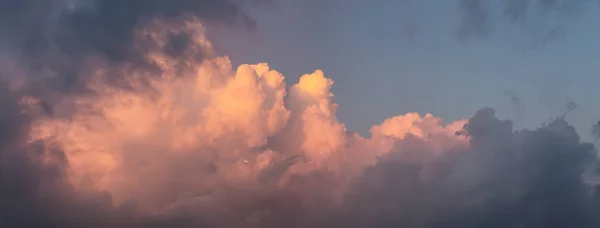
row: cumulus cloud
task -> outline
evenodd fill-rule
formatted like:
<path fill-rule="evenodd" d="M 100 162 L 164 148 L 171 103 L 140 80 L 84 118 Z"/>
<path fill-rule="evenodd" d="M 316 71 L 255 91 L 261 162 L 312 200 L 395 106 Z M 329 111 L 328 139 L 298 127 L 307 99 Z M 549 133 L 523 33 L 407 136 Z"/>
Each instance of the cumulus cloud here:
<path fill-rule="evenodd" d="M 336 116 L 338 108 L 330 89 L 335 83 L 320 70 L 301 76 L 298 82 L 287 86 L 284 76 L 265 63 L 234 66 L 227 56 L 218 56 L 205 36 L 204 23 L 210 23 L 210 17 L 199 16 L 149 21 L 126 29 L 127 49 L 142 47 L 135 55 L 119 60 L 98 50 L 80 49 L 86 60 L 69 63 L 78 80 L 75 92 L 46 82 L 45 77 L 67 79 L 71 74 L 57 73 L 63 66 L 46 58 L 43 62 L 50 68 L 32 70 L 30 56 L 20 59 L 9 56 L 14 62 L 2 67 L 0 101 L 0 227 L 307 227 L 594 227 L 600 225 L 596 217 L 600 204 L 595 197 L 598 191 L 592 179 L 597 163 L 596 150 L 592 144 L 581 142 L 575 129 L 561 118 L 533 130 L 515 131 L 510 121 L 497 119 L 492 108 L 484 108 L 469 118 L 447 123 L 431 114 L 409 113 L 392 117 L 373 127 L 368 138 L 349 132 Z M 159 1 L 148 1 L 148 8 L 135 17 L 154 19 L 148 15 L 171 16 L 194 9 L 193 2 L 181 1 L 182 7 L 161 14 L 154 12 Z M 65 0 L 69 15 L 83 9 L 102 13 L 102 3 L 91 1 L 72 6 Z M 185 33 L 186 46 L 174 55 L 171 37 Z"/>

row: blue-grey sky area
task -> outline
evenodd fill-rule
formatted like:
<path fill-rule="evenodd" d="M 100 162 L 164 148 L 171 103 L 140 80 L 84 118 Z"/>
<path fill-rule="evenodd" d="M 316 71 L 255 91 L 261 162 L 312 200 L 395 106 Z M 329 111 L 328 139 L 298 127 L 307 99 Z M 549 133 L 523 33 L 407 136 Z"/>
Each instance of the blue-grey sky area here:
<path fill-rule="evenodd" d="M 349 129 L 367 135 L 370 127 L 392 116 L 409 112 L 430 113 L 448 120 L 462 119 L 473 115 L 476 110 L 486 106 L 495 108 L 501 117 L 513 120 L 517 127 L 535 127 L 566 112 L 568 102 L 574 102 L 578 108 L 569 113 L 567 119 L 578 128 L 582 138 L 588 139 L 591 126 L 600 118 L 600 107 L 596 99 L 600 96 L 600 30 L 597 26 L 600 20 L 600 7 L 594 2 L 583 3 L 579 11 L 574 7 L 563 7 L 564 12 L 559 13 L 541 9 L 531 10 L 527 17 L 516 21 L 503 13 L 507 9 L 493 4 L 484 6 L 486 17 L 481 17 L 475 11 L 468 23 L 483 28 L 483 34 L 460 39 L 461 27 L 465 13 L 459 7 L 459 0 L 392 1 L 388 0 L 362 1 L 355 0 L 322 2 L 310 0 L 306 1 L 282 1 L 267 10 L 257 12 L 259 31 L 242 39 L 237 36 L 222 35 L 217 42 L 218 47 L 231 56 L 235 63 L 268 62 L 275 69 L 285 74 L 289 84 L 293 83 L 304 73 L 309 73 L 316 69 L 322 69 L 326 76 L 336 80 L 332 91 L 339 106 L 338 116 Z"/>

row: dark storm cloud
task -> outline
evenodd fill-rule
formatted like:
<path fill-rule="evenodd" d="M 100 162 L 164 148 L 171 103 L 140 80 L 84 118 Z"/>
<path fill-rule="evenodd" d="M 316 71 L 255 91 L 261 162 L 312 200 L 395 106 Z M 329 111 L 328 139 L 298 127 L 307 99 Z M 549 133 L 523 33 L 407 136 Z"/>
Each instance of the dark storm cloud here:
<path fill-rule="evenodd" d="M 83 79 L 82 72 L 93 62 L 102 61 L 108 64 L 132 64 L 145 67 L 149 70 L 157 70 L 155 64 L 144 57 L 152 43 L 135 34 L 135 30 L 157 19 L 172 21 L 182 20 L 182 17 L 193 16 L 208 24 L 217 24 L 252 29 L 256 27 L 256 23 L 244 10 L 250 3 L 265 2 L 269 0 L 244 1 L 232 0 L 176 0 L 170 1 L 156 0 L 0 0 L 0 30 L 1 36 L 0 49 L 17 59 L 19 66 L 26 69 L 29 75 L 52 75 L 52 79 L 41 82 L 46 87 L 51 85 L 57 90 L 71 90 L 80 89 Z M 188 35 L 179 33 L 169 37 L 166 53 L 176 55 L 189 46 Z M 119 76 L 115 73 L 114 80 L 119 81 Z"/>
<path fill-rule="evenodd" d="M 170 19 L 175 19 L 185 15 L 198 17 L 207 22 L 222 23 L 232 25 L 236 24 L 251 29 L 256 26 L 256 22 L 246 14 L 243 8 L 243 1 L 231 0 L 176 0 L 172 1 L 154 0 L 131 0 L 125 1 L 111 0 L 3 0 L 0 3 L 0 12 L 2 13 L 1 28 L 10 37 L 12 42 L 22 42 L 25 46 L 34 50 L 46 51 L 54 45 L 61 51 L 65 51 L 73 54 L 80 54 L 90 51 L 94 51 L 116 60 L 123 60 L 130 54 L 134 37 L 133 30 L 139 25 L 155 18 Z"/>

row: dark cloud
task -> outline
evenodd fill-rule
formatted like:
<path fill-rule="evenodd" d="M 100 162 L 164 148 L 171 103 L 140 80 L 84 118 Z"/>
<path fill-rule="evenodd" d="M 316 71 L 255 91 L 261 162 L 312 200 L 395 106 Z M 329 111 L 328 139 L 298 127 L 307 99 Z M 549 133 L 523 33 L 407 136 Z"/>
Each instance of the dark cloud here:
<path fill-rule="evenodd" d="M 566 111 L 561 115 L 557 118 L 561 119 L 564 119 L 573 111 L 579 108 L 579 105 L 576 103 L 572 101 L 568 101 L 565 105 L 565 107 Z"/>
<path fill-rule="evenodd" d="M 592 128 L 592 134 L 595 140 L 596 138 L 596 140 L 600 139 L 600 121 L 598 121 Z"/>
<path fill-rule="evenodd" d="M 458 32 L 459 38 L 463 40 L 472 36 L 486 36 L 489 34 L 491 25 L 489 21 L 489 6 L 485 0 L 461 0 L 459 7 L 463 14 L 463 17 L 461 21 L 461 26 Z"/>
<path fill-rule="evenodd" d="M 531 3 L 530 0 L 505 0 L 504 2 L 503 0 L 504 8 L 504 13 L 508 16 L 512 23 L 513 22 L 519 22 L 524 21 L 526 17 Z"/>
<path fill-rule="evenodd" d="M 509 99 L 510 105 L 514 107 L 516 111 L 520 113 L 524 111 L 525 111 L 526 108 L 525 107 L 518 95 L 513 91 L 508 90 L 503 93 L 509 96 Z"/>
<path fill-rule="evenodd" d="M 0 227 L 126 227 L 116 224 L 127 224 L 127 220 L 122 220 L 122 216 L 126 216 L 129 211 L 126 207 L 113 207 L 110 195 L 106 193 L 99 193 L 85 196 L 79 195 L 74 191 L 66 181 L 66 173 L 68 166 L 68 161 L 60 149 L 47 147 L 43 142 L 27 142 L 28 127 L 31 120 L 37 116 L 33 113 L 22 113 L 17 94 L 10 92 L 3 83 L 0 92 L 0 106 L 3 110 L 0 115 Z"/>
<path fill-rule="evenodd" d="M 471 139 L 472 149 L 459 153 L 449 153 L 445 156 L 431 160 L 424 157 L 415 160 L 407 159 L 407 155 L 391 154 L 383 158 L 374 166 L 366 170 L 363 177 L 356 184 L 346 206 L 348 223 L 341 227 L 593 227 L 600 225 L 596 215 L 599 205 L 591 192 L 591 188 L 581 181 L 581 177 L 586 168 L 596 163 L 596 151 L 591 144 L 581 142 L 575 130 L 563 120 L 559 119 L 533 131 L 512 131 L 512 122 L 497 120 L 492 109 L 482 109 L 473 116 L 465 126 L 465 131 Z M 416 148 L 412 153 L 421 154 L 427 152 Z"/>
<path fill-rule="evenodd" d="M 155 0 L 34 0 L 0 0 L 0 32 L 3 36 L 0 42 L 0 49 L 9 53 L 16 58 L 20 66 L 27 69 L 27 74 L 39 78 L 42 74 L 52 79 L 40 81 L 46 87 L 52 85 L 53 89 L 67 91 L 80 90 L 87 72 L 81 73 L 92 64 L 104 63 L 114 65 L 133 64 L 138 67 L 143 66 L 150 70 L 157 70 L 157 66 L 146 58 L 147 51 L 156 43 L 136 34 L 138 30 L 158 19 L 165 21 L 181 21 L 186 17 L 194 17 L 208 24 L 233 26 L 246 29 L 256 28 L 256 22 L 246 12 L 246 8 L 253 4 L 267 2 L 268 0 L 245 1 L 233 0 L 177 0 L 173 1 Z M 168 37 L 167 53 L 176 54 L 187 47 L 188 33 L 178 33 Z M 115 72 L 113 80 L 117 81 L 121 78 Z"/>
<path fill-rule="evenodd" d="M 460 0 L 460 7 L 463 17 L 458 32 L 459 37 L 462 39 L 473 37 L 484 37 L 489 35 L 495 30 L 492 28 L 500 26 L 496 26 L 507 23 L 511 26 L 519 26 L 526 30 L 526 34 L 531 35 L 534 39 L 534 43 L 546 43 L 553 40 L 560 39 L 564 34 L 564 28 L 559 24 L 554 25 L 547 28 L 543 28 L 538 25 L 542 21 L 551 21 L 551 18 L 561 18 L 565 20 L 575 17 L 581 14 L 586 7 L 593 7 L 592 1 L 586 0 L 503 0 L 499 1 L 481 0 Z M 500 14 L 500 18 L 495 16 Z"/>

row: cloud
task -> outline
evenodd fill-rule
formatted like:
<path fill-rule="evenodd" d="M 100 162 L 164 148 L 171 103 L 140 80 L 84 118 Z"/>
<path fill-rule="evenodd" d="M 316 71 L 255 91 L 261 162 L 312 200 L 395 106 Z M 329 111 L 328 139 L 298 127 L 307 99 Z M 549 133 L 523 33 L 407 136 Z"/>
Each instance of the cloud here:
<path fill-rule="evenodd" d="M 366 170 L 347 201 L 349 210 L 347 227 L 384 227 L 397 226 L 420 227 L 558 227 L 589 227 L 598 224 L 594 215 L 597 205 L 585 183 L 581 183 L 581 175 L 589 162 L 595 162 L 595 150 L 591 144 L 581 143 L 573 128 L 561 119 L 533 131 L 514 132 L 510 121 L 502 121 L 495 118 L 493 109 L 485 108 L 476 113 L 465 126 L 465 130 L 471 141 L 469 148 L 454 151 L 450 150 L 440 156 L 427 157 L 422 154 L 428 150 L 414 145 L 427 144 L 415 138 L 410 142 L 400 141 L 388 155 Z M 412 159 L 407 153 L 419 154 L 418 159 Z"/>
<path fill-rule="evenodd" d="M 524 112 L 526 108 L 519 97 L 514 91 L 508 90 L 504 92 L 504 94 L 509 96 L 510 97 L 510 101 L 509 99 L 510 104 L 515 110 L 516 111 L 520 113 Z"/>
<path fill-rule="evenodd" d="M 592 134 L 594 138 L 595 136 L 595 139 L 600 139 L 600 121 L 598 121 L 592 128 Z"/>
<path fill-rule="evenodd" d="M 95 49 L 82 49 L 86 59 L 67 64 L 76 67 L 78 91 L 69 90 L 41 79 L 66 76 L 52 71 L 35 69 L 28 58 L 6 57 L 18 63 L 2 67 L 0 100 L 0 225 L 4 227 L 305 227 L 594 227 L 600 225 L 595 215 L 600 205 L 595 196 L 598 190 L 587 177 L 593 177 L 597 163 L 596 150 L 592 144 L 581 142 L 575 129 L 561 118 L 533 130 L 515 131 L 510 121 L 497 119 L 492 108 L 483 108 L 470 118 L 447 123 L 431 114 L 408 113 L 390 118 L 371 128 L 372 137 L 366 138 L 349 132 L 337 118 L 337 106 L 330 88 L 335 84 L 320 70 L 301 76 L 296 84 L 286 85 L 284 76 L 265 63 L 233 66 L 227 56 L 217 56 L 205 34 L 204 23 L 212 18 L 200 15 L 176 20 L 155 20 L 123 30 L 132 35 L 128 48 L 143 47 L 136 58 L 115 59 L 102 52 L 102 45 L 89 43 Z M 186 49 L 176 49 L 170 39 L 179 34 L 186 34 Z M 138 12 L 143 19 L 159 6 L 150 1 L 147 10 Z M 78 5 L 70 11 L 91 10 L 110 2 L 99 5 Z M 55 62 L 45 58 L 42 62 L 51 66 L 65 60 L 59 55 Z M 194 10 L 193 5 L 184 5 L 186 10 Z M 152 71 L 143 63 L 152 63 Z"/>
<path fill-rule="evenodd" d="M 469 38 L 486 37 L 493 33 L 501 25 L 507 24 L 511 26 L 516 26 L 521 29 L 534 38 L 535 45 L 544 44 L 562 38 L 565 32 L 565 27 L 561 24 L 547 24 L 558 21 L 563 22 L 571 18 L 581 15 L 585 8 L 591 8 L 593 1 L 581 0 L 504 0 L 500 1 L 478 0 L 460 0 L 459 6 L 462 16 L 458 32 L 458 37 L 463 40 Z"/>
<path fill-rule="evenodd" d="M 147 1 L 133 0 L 129 1 L 111 0 L 0 0 L 0 12 L 3 16 L 0 22 L 0 32 L 3 36 L 0 42 L 0 48 L 5 53 L 10 53 L 18 66 L 26 66 L 22 73 L 28 80 L 35 81 L 27 84 L 33 92 L 40 93 L 45 92 L 49 86 L 55 91 L 84 93 L 86 77 L 91 74 L 90 69 L 99 64 L 108 65 L 134 65 L 138 68 L 143 67 L 150 71 L 158 71 L 160 67 L 147 58 L 149 50 L 163 48 L 164 54 L 179 55 L 191 46 L 191 34 L 185 30 L 171 31 L 163 36 L 160 48 L 153 38 L 140 35 L 142 27 L 150 27 L 159 20 L 163 23 L 180 23 L 193 17 L 207 24 L 223 25 L 251 29 L 256 28 L 256 21 L 246 13 L 247 9 L 269 0 L 244 1 L 230 0 L 178 0 L 174 1 L 152 0 Z M 123 77 L 122 72 L 113 72 L 111 78 L 113 84 L 122 84 Z M 210 53 L 194 53 L 196 58 L 203 58 Z"/>

